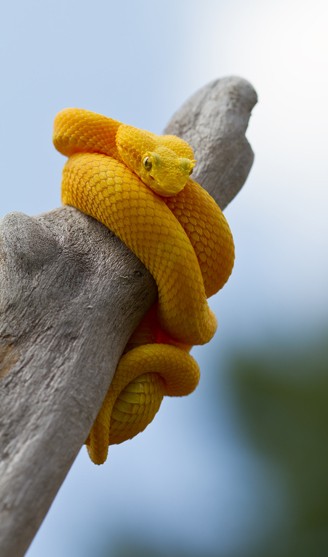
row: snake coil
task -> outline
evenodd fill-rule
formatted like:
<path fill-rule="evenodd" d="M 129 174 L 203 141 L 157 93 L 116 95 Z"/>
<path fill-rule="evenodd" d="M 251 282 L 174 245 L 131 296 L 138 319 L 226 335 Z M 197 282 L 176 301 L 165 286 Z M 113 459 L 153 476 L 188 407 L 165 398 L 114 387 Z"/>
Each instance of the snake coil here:
<path fill-rule="evenodd" d="M 93 217 L 109 228 L 136 254 L 153 276 L 158 288 L 158 300 L 144 318 L 132 336 L 119 363 L 109 390 L 86 442 L 90 457 L 97 465 L 106 461 L 109 444 L 122 442 L 136 435 L 151 422 L 159 408 L 164 395 L 181 396 L 191 393 L 199 382 L 199 367 L 189 352 L 193 344 L 204 344 L 212 338 L 216 329 L 216 320 L 207 303 L 207 298 L 217 292 L 226 282 L 232 270 L 234 259 L 234 244 L 228 224 L 219 207 L 207 192 L 190 178 L 195 163 L 192 148 L 182 139 L 168 135 L 158 136 L 95 113 L 80 109 L 65 109 L 56 116 L 54 127 L 54 146 L 68 158 L 63 171 L 62 186 L 62 201 Z"/>

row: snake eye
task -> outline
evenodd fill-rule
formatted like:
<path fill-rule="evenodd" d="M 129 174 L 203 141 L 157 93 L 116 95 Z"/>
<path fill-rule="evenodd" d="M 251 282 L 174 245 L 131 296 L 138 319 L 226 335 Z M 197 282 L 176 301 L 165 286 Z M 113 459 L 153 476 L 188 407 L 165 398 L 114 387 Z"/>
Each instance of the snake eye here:
<path fill-rule="evenodd" d="M 144 168 L 148 171 L 150 171 L 152 167 L 152 163 L 150 159 L 151 158 L 147 156 L 147 157 L 144 158 L 143 161 Z"/>
<path fill-rule="evenodd" d="M 193 169 L 192 167 L 189 171 L 189 175 L 191 175 L 193 173 Z"/>

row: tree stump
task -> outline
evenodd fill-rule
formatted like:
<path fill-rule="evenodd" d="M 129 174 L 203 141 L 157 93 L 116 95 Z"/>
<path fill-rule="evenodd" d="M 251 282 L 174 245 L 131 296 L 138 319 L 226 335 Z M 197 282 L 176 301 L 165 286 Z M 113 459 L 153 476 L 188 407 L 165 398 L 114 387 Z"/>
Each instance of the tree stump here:
<path fill-rule="evenodd" d="M 153 279 L 137 258 L 104 226 L 73 208 L 63 207 L 33 218 L 19 213 L 11 213 L 0 221 L 0 482 L 0 545 L 2 557 L 20 557 L 25 553 L 88 434 L 108 389 L 119 359 L 131 334 L 156 297 L 156 286 Z M 182 137 L 194 147 L 197 161 L 193 178 L 204 186 L 223 208 L 232 200 L 245 182 L 253 161 L 253 153 L 245 135 L 251 111 L 257 101 L 255 90 L 247 81 L 236 77 L 228 77 L 210 83 L 191 97 L 173 117 L 165 131 Z"/>

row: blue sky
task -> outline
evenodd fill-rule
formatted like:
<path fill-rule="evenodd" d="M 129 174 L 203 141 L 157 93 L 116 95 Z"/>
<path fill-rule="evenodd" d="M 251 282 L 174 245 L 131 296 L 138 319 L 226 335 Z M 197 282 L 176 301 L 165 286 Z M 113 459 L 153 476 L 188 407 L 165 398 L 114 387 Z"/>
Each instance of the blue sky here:
<path fill-rule="evenodd" d="M 160 134 L 175 110 L 196 90 L 217 77 L 237 74 L 249 80 L 259 93 L 259 103 L 254 110 L 247 135 L 257 156 L 246 186 L 225 212 L 236 239 L 236 266 L 229 285 L 212 302 L 219 319 L 219 332 L 211 344 L 196 351 L 204 375 L 196 394 L 184 400 L 166 400 L 152 427 L 134 440 L 111 450 L 108 462 L 101 468 L 91 465 L 83 448 L 30 550 L 27 557 L 90 555 L 97 536 L 107 535 L 115 541 L 127 532 L 148 534 L 165 547 L 210 548 L 235 556 L 256 535 L 260 509 L 269 501 L 275 509 L 274 486 L 267 487 L 265 469 L 239 438 L 225 381 L 215 376 L 227 353 L 243 345 L 259 344 L 271 337 L 308 335 L 327 323 L 328 244 L 326 139 L 328 119 L 327 102 L 327 9 L 325 1 L 196 0 L 137 1 L 31 0 L 27 3 L 20 0 L 4 4 L 0 21 L 0 49 L 2 76 L 0 141 L 1 191 L 0 217 L 12 210 L 34 215 L 60 206 L 60 175 L 64 161 L 51 144 L 52 122 L 57 111 L 68 106 L 83 107 Z M 220 383 L 219 429 L 211 428 L 207 399 L 216 381 Z"/>

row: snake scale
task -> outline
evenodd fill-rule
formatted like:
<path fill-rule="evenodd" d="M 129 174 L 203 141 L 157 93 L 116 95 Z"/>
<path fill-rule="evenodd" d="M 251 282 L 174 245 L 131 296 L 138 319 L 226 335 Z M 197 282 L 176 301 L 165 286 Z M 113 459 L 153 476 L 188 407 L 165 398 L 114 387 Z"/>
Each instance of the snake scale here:
<path fill-rule="evenodd" d="M 195 163 L 193 151 L 189 144 L 177 137 L 168 135 L 161 136 L 129 126 L 110 118 L 86 110 L 70 108 L 60 112 L 55 118 L 53 142 L 57 150 L 68 158 L 63 170 L 62 185 L 62 202 L 90 215 L 113 231 L 139 258 L 155 279 L 158 290 L 158 299 L 131 337 L 117 368 L 111 385 L 86 441 L 89 454 L 94 463 L 101 464 L 107 459 L 108 445 L 122 442 L 136 435 L 151 422 L 159 408 L 164 395 L 175 396 L 187 395 L 195 389 L 199 380 L 199 367 L 189 352 L 193 345 L 207 343 L 216 331 L 216 320 L 206 300 L 223 286 L 231 273 L 234 261 L 234 245 L 231 231 L 221 210 L 208 193 L 190 177 Z"/>

